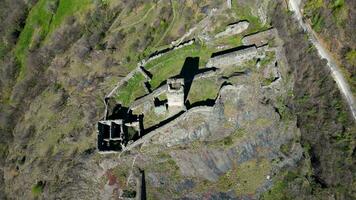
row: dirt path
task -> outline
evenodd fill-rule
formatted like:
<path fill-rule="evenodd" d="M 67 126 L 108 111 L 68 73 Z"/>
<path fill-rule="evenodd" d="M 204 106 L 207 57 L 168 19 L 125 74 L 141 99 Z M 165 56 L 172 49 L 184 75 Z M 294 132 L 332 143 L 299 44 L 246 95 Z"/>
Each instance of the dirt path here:
<path fill-rule="evenodd" d="M 331 74 L 333 78 L 337 84 L 339 88 L 339 89 L 345 98 L 350 108 L 353 117 L 356 122 L 356 106 L 353 95 L 348 84 L 343 76 L 339 67 L 336 61 L 322 44 L 319 40 L 316 34 L 308 23 L 303 20 L 303 17 L 300 8 L 300 0 L 289 0 L 289 10 L 294 12 L 294 17 L 295 17 L 299 24 L 309 36 L 309 39 L 318 51 L 320 57 L 327 60 L 329 69 L 331 70 Z"/>
<path fill-rule="evenodd" d="M 176 17 L 176 12 L 174 4 L 175 3 L 171 0 L 171 1 L 173 16 L 172 22 L 170 24 L 161 37 L 154 47 L 155 47 L 159 46 L 163 39 L 165 38 L 167 34 L 172 28 L 175 23 Z"/>
<path fill-rule="evenodd" d="M 149 8 L 143 17 L 133 23 L 123 24 L 119 26 L 116 28 L 117 30 L 126 28 L 137 25 L 138 24 L 142 22 L 147 18 L 150 13 L 156 6 L 155 4 L 153 5 Z M 112 26 L 116 23 L 117 23 L 115 19 L 115 22 L 114 22 Z M 120 19 L 118 16 L 117 20 L 119 20 Z M 121 17 L 121 12 L 119 16 Z M 110 28 L 109 31 L 111 28 L 110 26 Z M 122 13 L 124 13 L 123 11 Z"/>

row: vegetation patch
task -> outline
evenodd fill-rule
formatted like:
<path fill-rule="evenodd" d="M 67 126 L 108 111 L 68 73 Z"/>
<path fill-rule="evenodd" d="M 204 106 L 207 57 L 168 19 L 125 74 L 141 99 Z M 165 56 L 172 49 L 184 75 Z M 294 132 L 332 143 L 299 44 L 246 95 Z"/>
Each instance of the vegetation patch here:
<path fill-rule="evenodd" d="M 42 194 L 45 184 L 41 181 L 38 182 L 33 186 L 31 190 L 32 194 L 36 197 L 40 195 L 41 194 Z"/>
<path fill-rule="evenodd" d="M 129 79 L 127 83 L 119 89 L 117 95 L 116 94 L 116 99 L 120 101 L 124 106 L 129 106 L 130 102 L 131 103 L 137 98 L 144 95 L 145 93 L 144 86 L 143 86 L 145 79 L 145 78 L 142 74 L 138 73 L 137 73 L 130 79 Z"/>
<path fill-rule="evenodd" d="M 256 32 L 268 29 L 268 27 L 267 25 L 263 25 L 258 17 L 252 14 L 251 9 L 251 7 L 245 6 L 244 7 L 241 3 L 235 2 L 232 4 L 232 8 L 235 12 L 239 19 L 240 20 L 246 20 L 250 23 L 248 28 L 246 32 L 247 32 L 247 34 Z"/>
<path fill-rule="evenodd" d="M 50 32 L 51 32 L 56 28 L 69 16 L 73 16 L 75 12 L 76 13 L 77 13 L 87 8 L 91 5 L 93 1 L 91 0 L 60 0 L 58 4 L 58 7 L 56 12 L 55 15 L 54 14 L 50 29 L 51 28 Z"/>
<path fill-rule="evenodd" d="M 324 19 L 322 15 L 321 16 L 321 11 L 323 8 L 324 4 L 323 0 L 309 0 L 305 3 L 304 10 L 305 16 L 310 19 L 312 24 L 312 28 L 317 32 L 320 32 L 322 29 L 324 25 Z"/>
<path fill-rule="evenodd" d="M 239 128 L 238 128 L 230 135 L 220 140 L 206 142 L 205 146 L 207 146 L 213 148 L 228 148 L 232 147 L 235 143 L 241 140 L 246 134 L 246 133 L 245 129 Z"/>
<path fill-rule="evenodd" d="M 349 51 L 346 53 L 346 59 L 349 64 L 353 66 L 356 66 L 356 50 L 354 49 Z"/>
<path fill-rule="evenodd" d="M 170 77 L 174 76 L 179 74 L 187 57 L 199 57 L 199 68 L 203 68 L 212 54 L 213 50 L 207 46 L 198 44 L 193 44 L 167 53 L 160 57 L 147 63 L 146 67 L 153 75 L 152 79 L 150 83 L 152 88 L 156 88 L 164 81 Z"/>
<path fill-rule="evenodd" d="M 266 177 L 269 173 L 271 169 L 270 162 L 266 159 L 258 160 L 254 159 L 256 160 L 251 160 L 243 163 L 239 165 L 235 165 L 231 170 L 227 171 L 224 175 L 220 176 L 217 182 L 202 181 L 196 186 L 195 190 L 199 192 L 208 191 L 217 191 L 226 192 L 232 189 L 238 196 L 245 195 L 250 195 L 254 194 L 259 187 L 266 181 Z"/>
<path fill-rule="evenodd" d="M 168 112 L 167 112 L 164 114 L 160 115 L 156 114 L 154 110 L 152 109 L 148 112 L 144 113 L 144 117 L 143 124 L 144 122 L 144 127 L 147 128 L 157 124 L 161 121 L 164 121 L 162 120 L 166 119 Z"/>
<path fill-rule="evenodd" d="M 20 63 L 20 78 L 24 76 L 25 71 L 25 63 L 27 54 L 29 49 L 36 47 L 43 41 L 44 41 L 49 34 L 57 27 L 61 24 L 66 17 L 72 15 L 76 12 L 82 8 L 86 7 L 93 1 L 89 0 L 60 0 L 58 6 L 56 0 L 39 0 L 36 4 L 30 11 L 28 17 L 27 17 L 25 26 L 20 35 L 15 49 L 15 55 L 17 59 Z"/>
<path fill-rule="evenodd" d="M 16 46 L 15 53 L 16 57 L 20 62 L 21 69 L 20 70 L 20 76 L 23 76 L 25 74 L 22 74 L 24 69 L 26 55 L 28 50 L 34 42 L 35 38 L 34 37 L 34 33 L 36 32 L 38 33 L 37 37 L 40 39 L 44 39 L 48 32 L 52 18 L 53 14 L 50 9 L 50 4 L 56 3 L 54 2 L 56 1 L 39 0 L 36 4 L 30 11 L 26 21 L 26 24 L 20 35 Z"/>
<path fill-rule="evenodd" d="M 348 17 L 348 8 L 345 4 L 345 1 L 343 0 L 332 0 L 329 4 L 329 6 L 328 7 L 332 9 L 333 18 L 337 25 L 339 25 L 344 26 L 346 21 Z"/>
<path fill-rule="evenodd" d="M 188 95 L 188 99 L 191 104 L 201 101 L 204 101 L 208 99 L 215 99 L 219 91 L 219 87 L 215 81 L 215 80 L 214 80 L 206 78 L 202 79 L 194 80 L 192 84 L 191 88 Z"/>

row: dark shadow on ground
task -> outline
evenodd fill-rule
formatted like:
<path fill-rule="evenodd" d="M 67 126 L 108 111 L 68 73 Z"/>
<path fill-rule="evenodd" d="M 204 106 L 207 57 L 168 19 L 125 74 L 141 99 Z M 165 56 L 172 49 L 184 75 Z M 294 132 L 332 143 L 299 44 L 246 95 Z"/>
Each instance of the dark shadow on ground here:
<path fill-rule="evenodd" d="M 254 46 L 256 45 L 251 45 L 247 46 L 241 46 L 225 50 L 213 53 L 211 57 L 213 58 L 214 57 L 226 54 L 237 51 L 249 48 Z"/>
<path fill-rule="evenodd" d="M 184 101 L 186 100 L 190 89 L 195 75 L 198 74 L 199 70 L 199 57 L 187 57 L 183 65 L 180 74 L 176 77 L 183 78 L 184 78 Z"/>
<path fill-rule="evenodd" d="M 147 80 L 145 83 L 144 81 L 145 86 L 150 94 L 151 92 L 152 94 L 152 89 L 150 84 Z"/>
<path fill-rule="evenodd" d="M 147 199 L 146 190 L 145 174 L 144 170 L 140 170 L 141 176 L 141 200 L 145 200 Z"/>
<path fill-rule="evenodd" d="M 155 98 L 154 101 L 154 106 L 156 107 L 164 105 L 166 105 L 168 101 L 167 99 L 163 100 L 157 99 L 159 98 Z"/>
<path fill-rule="evenodd" d="M 130 111 L 128 107 L 125 107 L 120 104 L 119 104 L 115 106 L 111 114 L 106 118 L 109 120 L 120 119 L 122 119 L 126 122 L 131 122 L 136 121 L 138 117 L 137 115 L 133 115 L 131 109 Z"/>
<path fill-rule="evenodd" d="M 172 47 L 156 51 L 150 55 L 149 56 L 148 58 L 151 58 L 160 54 L 166 53 L 174 49 L 176 46 L 175 46 Z M 177 46 L 183 45 L 188 43 L 192 41 L 194 42 L 195 41 L 194 37 L 193 39 L 189 40 L 183 42 L 178 45 Z"/>
<path fill-rule="evenodd" d="M 213 99 L 205 99 L 207 100 L 192 103 L 191 105 L 188 99 L 186 102 L 186 105 L 187 109 L 190 109 L 194 107 L 203 106 L 214 106 L 215 104 L 215 100 Z"/>
<path fill-rule="evenodd" d="M 145 67 L 140 66 L 141 70 L 150 78 L 151 78 L 154 76 L 150 73 L 152 72 L 150 72 L 144 68 Z"/>
<path fill-rule="evenodd" d="M 143 130 L 143 132 L 142 136 L 161 127 L 169 123 L 184 113 L 186 111 L 182 111 L 178 113 L 171 117 L 166 119 L 167 120 L 164 120 L 153 126 L 149 127 L 148 128 Z"/>

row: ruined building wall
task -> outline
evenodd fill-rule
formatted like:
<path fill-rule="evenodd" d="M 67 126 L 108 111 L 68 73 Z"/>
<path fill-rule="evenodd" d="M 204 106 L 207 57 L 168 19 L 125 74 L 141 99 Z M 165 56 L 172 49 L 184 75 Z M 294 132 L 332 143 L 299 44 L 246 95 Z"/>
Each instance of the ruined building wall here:
<path fill-rule="evenodd" d="M 258 54 L 257 48 L 254 46 L 244 49 L 228 53 L 210 58 L 207 64 L 207 67 L 213 67 L 222 68 L 233 65 L 240 64 L 241 64 L 246 61 L 251 59 L 252 58 L 257 56 Z"/>

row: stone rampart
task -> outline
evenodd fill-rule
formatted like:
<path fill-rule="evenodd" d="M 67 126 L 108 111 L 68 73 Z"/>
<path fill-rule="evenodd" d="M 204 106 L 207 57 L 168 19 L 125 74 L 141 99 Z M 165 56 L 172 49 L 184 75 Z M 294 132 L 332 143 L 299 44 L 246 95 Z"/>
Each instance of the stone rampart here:
<path fill-rule="evenodd" d="M 250 59 L 255 57 L 258 56 L 258 51 L 256 47 L 254 46 L 243 49 L 235 51 L 221 55 L 220 55 L 210 58 L 207 64 L 207 67 L 211 67 L 222 68 L 229 66 L 240 64 L 241 64 L 247 60 L 251 60 Z"/>
<path fill-rule="evenodd" d="M 256 33 L 243 37 L 242 41 L 243 45 L 255 45 L 258 47 L 262 46 L 267 44 L 269 40 L 273 39 L 277 34 L 277 30 L 274 28 L 270 28 L 272 29 L 268 29 L 268 30 Z"/>
<path fill-rule="evenodd" d="M 133 110 L 137 108 L 144 103 L 148 101 L 153 101 L 154 99 L 154 98 L 167 91 L 168 86 L 167 85 L 163 85 L 161 86 L 153 91 L 153 92 L 142 97 L 136 100 L 131 104 L 130 109 Z"/>

